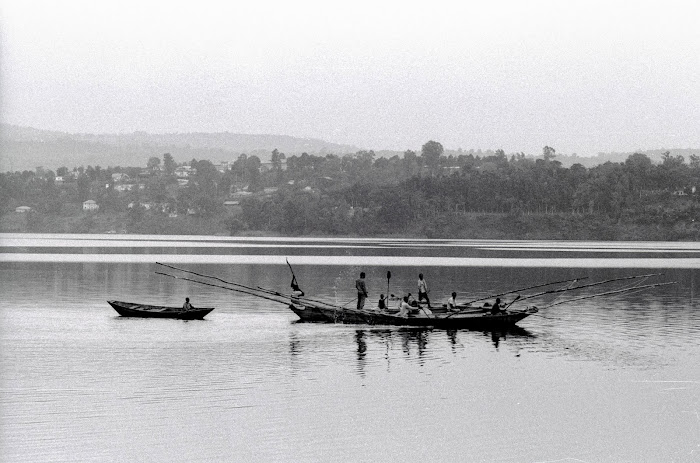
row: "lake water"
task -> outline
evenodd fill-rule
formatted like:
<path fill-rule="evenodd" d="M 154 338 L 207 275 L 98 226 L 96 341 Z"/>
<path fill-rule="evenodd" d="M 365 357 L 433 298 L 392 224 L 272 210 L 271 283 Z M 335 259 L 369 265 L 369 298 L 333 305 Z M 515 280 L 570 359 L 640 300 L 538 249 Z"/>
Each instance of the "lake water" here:
<path fill-rule="evenodd" d="M 700 244 L 518 241 L 175 237 L 108 235 L 26 235 L 0 234 L 0 417 L 0 462 L 82 461 L 238 461 L 671 462 L 700 462 Z M 354 279 L 364 270 L 372 302 L 382 293 L 416 293 L 417 273 L 424 272 L 432 299 L 443 303 L 452 290 L 463 300 L 567 278 L 586 278 L 579 284 L 648 273 L 663 273 L 642 283 L 677 282 L 643 291 L 582 300 L 545 309 L 505 332 L 425 330 L 378 326 L 296 323 L 296 316 L 281 304 L 156 274 L 160 261 L 247 285 L 289 291 L 288 258 L 306 294 L 342 304 L 354 303 Z M 111 299 L 180 306 L 188 295 L 195 306 L 217 307 L 202 321 L 121 318 L 106 302 Z M 583 290 L 575 295 L 592 295 L 642 282 L 629 280 Z M 573 296 L 564 294 L 527 301 L 541 307 Z"/>

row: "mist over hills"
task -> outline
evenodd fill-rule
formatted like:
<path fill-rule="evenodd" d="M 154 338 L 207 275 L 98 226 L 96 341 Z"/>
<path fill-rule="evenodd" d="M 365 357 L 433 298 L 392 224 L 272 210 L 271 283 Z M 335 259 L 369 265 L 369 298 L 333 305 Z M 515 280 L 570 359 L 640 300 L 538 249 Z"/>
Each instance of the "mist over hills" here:
<path fill-rule="evenodd" d="M 205 159 L 215 162 L 225 160 L 234 160 L 242 153 L 258 156 L 262 161 L 268 160 L 273 149 L 277 149 L 288 156 L 304 153 L 323 155 L 331 153 L 341 155 L 360 151 L 358 147 L 327 142 L 322 140 L 281 135 L 264 135 L 223 133 L 185 133 L 151 134 L 144 132 L 137 132 L 126 134 L 74 134 L 1 124 L 0 129 L 0 171 L 30 170 L 40 166 L 52 169 L 62 166 L 68 167 L 93 165 L 107 166 L 145 166 L 149 156 L 161 157 L 165 153 L 170 153 L 177 162 Z"/>
<path fill-rule="evenodd" d="M 215 162 L 226 160 L 234 160 L 242 153 L 258 156 L 263 162 L 269 160 L 272 150 L 276 149 L 288 156 L 298 155 L 304 152 L 314 155 L 336 154 L 340 156 L 371 148 L 331 143 L 322 140 L 281 135 L 218 133 L 182 133 L 150 134 L 143 131 L 125 134 L 76 134 L 0 124 L 0 172 L 30 170 L 40 166 L 50 169 L 66 166 L 70 168 L 80 166 L 144 166 L 151 156 L 161 157 L 165 153 L 170 153 L 177 162 L 206 159 Z M 589 168 L 607 162 L 624 162 L 633 152 L 611 152 L 589 157 L 557 153 L 557 159 L 565 168 L 577 163 Z M 700 155 L 700 149 L 683 148 L 667 149 L 636 150 L 646 155 L 656 162 L 661 162 L 663 153 L 668 152 L 674 156 L 683 156 L 687 161 L 692 154 Z M 495 150 L 456 150 L 445 147 L 445 155 L 471 155 L 484 157 L 493 155 Z M 402 156 L 403 152 L 394 151 L 375 151 L 378 157 Z M 531 157 L 541 156 L 541 153 L 525 153 Z M 420 146 L 410 148 L 420 153 Z"/>

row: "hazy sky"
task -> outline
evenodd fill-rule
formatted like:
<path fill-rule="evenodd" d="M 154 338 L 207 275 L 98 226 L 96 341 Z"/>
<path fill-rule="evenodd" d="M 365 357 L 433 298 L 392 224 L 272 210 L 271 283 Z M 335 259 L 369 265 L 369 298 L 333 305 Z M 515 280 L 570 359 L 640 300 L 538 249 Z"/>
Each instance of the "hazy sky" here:
<path fill-rule="evenodd" d="M 481 1 L 473 2 L 413 1 L 196 1 L 189 2 L 0 0 L 0 72 L 2 122 L 67 132 L 114 133 L 142 130 L 154 133 L 190 131 L 282 134 L 351 144 L 370 149 L 417 149 L 430 138 L 439 141 L 447 148 L 498 148 L 535 154 L 548 144 L 562 153 L 594 154 L 600 151 L 700 147 L 700 1 Z"/>

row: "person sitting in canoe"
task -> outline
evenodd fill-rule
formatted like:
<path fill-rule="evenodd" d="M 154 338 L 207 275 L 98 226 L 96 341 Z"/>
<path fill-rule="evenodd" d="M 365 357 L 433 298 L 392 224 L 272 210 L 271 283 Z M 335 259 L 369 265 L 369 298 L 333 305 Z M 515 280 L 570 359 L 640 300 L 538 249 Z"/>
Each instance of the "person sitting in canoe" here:
<path fill-rule="evenodd" d="M 408 293 L 407 297 L 406 295 L 406 302 L 412 307 L 418 307 L 418 301 L 413 297 L 411 293 Z"/>
<path fill-rule="evenodd" d="M 189 297 L 186 297 L 185 303 L 183 305 L 182 310 L 185 311 L 193 310 L 195 308 L 190 304 L 190 300 Z"/>
<path fill-rule="evenodd" d="M 408 301 L 408 296 L 405 296 L 402 302 L 400 303 L 398 316 L 405 317 L 407 317 L 411 308 Z"/>
<path fill-rule="evenodd" d="M 453 311 L 460 311 L 457 307 L 456 301 L 456 297 L 457 293 L 456 292 L 452 292 L 450 297 L 447 302 L 447 310 L 452 312 Z"/>
<path fill-rule="evenodd" d="M 491 309 L 491 314 L 494 315 L 499 314 L 501 311 L 501 302 L 500 298 L 497 298 L 494 304 Z"/>

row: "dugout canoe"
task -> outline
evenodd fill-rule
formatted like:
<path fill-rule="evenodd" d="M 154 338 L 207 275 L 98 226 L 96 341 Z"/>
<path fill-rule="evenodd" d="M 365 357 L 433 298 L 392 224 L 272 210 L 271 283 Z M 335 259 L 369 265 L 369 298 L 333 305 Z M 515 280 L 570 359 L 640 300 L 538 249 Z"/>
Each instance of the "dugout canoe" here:
<path fill-rule="evenodd" d="M 166 318 L 187 320 L 202 319 L 215 308 L 194 308 L 189 310 L 185 310 L 180 307 L 159 306 L 119 301 L 107 301 L 121 316 L 128 317 L 151 318 Z"/>

